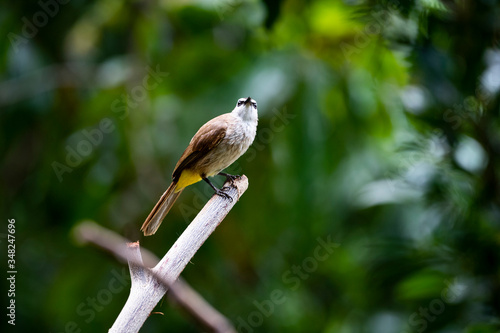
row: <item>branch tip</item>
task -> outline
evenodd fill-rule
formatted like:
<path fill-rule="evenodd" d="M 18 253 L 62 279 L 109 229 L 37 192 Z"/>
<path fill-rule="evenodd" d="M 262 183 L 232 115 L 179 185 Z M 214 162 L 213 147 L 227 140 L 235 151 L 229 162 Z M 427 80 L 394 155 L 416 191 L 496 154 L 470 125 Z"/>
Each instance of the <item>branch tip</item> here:
<path fill-rule="evenodd" d="M 140 247 L 140 242 L 138 241 L 134 241 L 136 242 L 127 242 L 127 247 L 130 248 L 136 248 Z"/>

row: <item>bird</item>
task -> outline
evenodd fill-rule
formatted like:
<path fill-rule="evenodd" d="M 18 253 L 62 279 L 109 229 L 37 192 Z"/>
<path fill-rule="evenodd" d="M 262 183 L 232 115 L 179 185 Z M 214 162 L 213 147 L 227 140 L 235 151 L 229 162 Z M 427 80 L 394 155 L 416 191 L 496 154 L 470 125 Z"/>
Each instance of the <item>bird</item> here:
<path fill-rule="evenodd" d="M 207 178 L 217 175 L 223 176 L 232 183 L 239 176 L 222 172 L 244 154 L 253 142 L 256 135 L 258 120 L 257 102 L 250 97 L 238 99 L 236 105 L 232 111 L 218 116 L 205 123 L 196 133 L 193 137 L 177 163 L 172 174 L 172 181 L 169 187 L 163 194 L 146 219 L 141 228 L 145 236 L 153 235 L 157 231 L 163 220 L 185 187 L 203 180 L 210 185 L 217 195 L 231 200 L 230 196 L 223 189 L 219 189 Z"/>

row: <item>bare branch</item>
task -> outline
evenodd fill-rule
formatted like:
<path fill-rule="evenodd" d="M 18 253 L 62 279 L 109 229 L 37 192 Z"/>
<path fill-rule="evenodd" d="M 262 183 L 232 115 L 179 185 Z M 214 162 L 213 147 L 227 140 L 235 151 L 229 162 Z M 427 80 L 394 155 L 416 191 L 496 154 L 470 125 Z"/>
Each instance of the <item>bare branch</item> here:
<path fill-rule="evenodd" d="M 99 246 L 114 254 L 121 261 L 127 260 L 130 266 L 132 281 L 131 292 L 125 305 L 109 332 L 138 332 L 151 312 L 170 286 L 172 295 L 181 306 L 189 313 L 195 316 L 197 320 L 214 332 L 236 332 L 229 321 L 212 307 L 183 281 L 175 282 L 191 258 L 220 223 L 248 187 L 248 180 L 244 175 L 234 181 L 234 185 L 226 192 L 232 197 L 232 201 L 214 195 L 186 229 L 159 263 L 156 257 L 149 251 L 143 249 L 141 258 L 138 242 L 125 244 L 125 239 L 110 231 L 89 222 L 81 224 L 77 230 L 77 236 L 81 241 L 90 242 Z M 151 269 L 146 266 L 157 265 Z M 227 182 L 224 186 L 231 186 Z M 147 265 L 142 263 L 143 258 Z"/>

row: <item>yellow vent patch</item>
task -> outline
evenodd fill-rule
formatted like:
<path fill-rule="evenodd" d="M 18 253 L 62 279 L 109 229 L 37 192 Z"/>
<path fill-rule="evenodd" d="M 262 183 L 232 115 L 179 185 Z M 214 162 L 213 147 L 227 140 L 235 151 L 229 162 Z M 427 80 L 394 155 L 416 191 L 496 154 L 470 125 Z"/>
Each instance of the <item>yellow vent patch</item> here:
<path fill-rule="evenodd" d="M 202 180 L 201 176 L 197 173 L 191 170 L 184 170 L 182 172 L 178 182 L 176 186 L 175 193 L 179 192 L 182 189 L 201 180 Z"/>

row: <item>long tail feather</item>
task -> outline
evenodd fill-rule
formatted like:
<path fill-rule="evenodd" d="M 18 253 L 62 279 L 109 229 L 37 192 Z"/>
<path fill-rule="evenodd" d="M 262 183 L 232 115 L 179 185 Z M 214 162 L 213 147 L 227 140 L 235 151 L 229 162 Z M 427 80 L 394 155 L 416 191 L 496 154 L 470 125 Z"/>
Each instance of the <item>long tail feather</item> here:
<path fill-rule="evenodd" d="M 164 193 L 151 212 L 141 227 L 141 231 L 143 231 L 145 236 L 149 236 L 154 234 L 157 230 L 161 224 L 163 220 L 182 191 L 182 189 L 176 192 L 176 183 L 172 182 L 168 189 Z"/>

